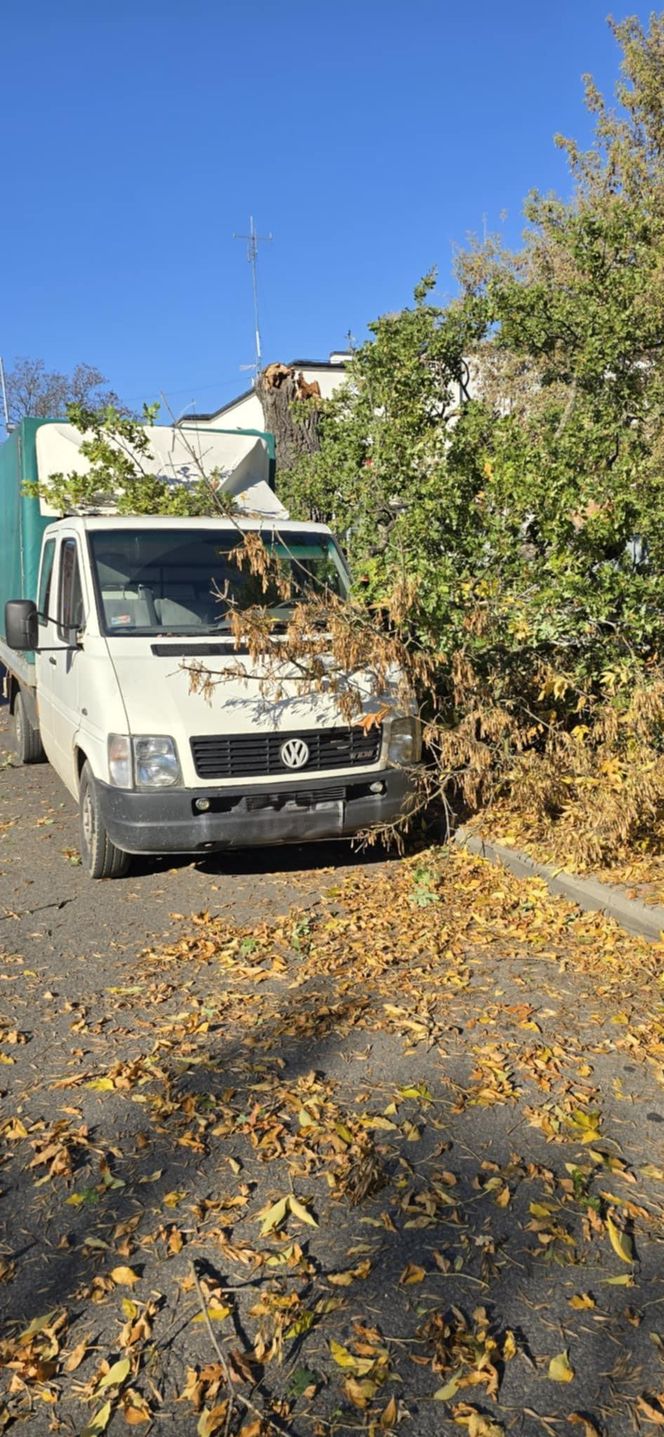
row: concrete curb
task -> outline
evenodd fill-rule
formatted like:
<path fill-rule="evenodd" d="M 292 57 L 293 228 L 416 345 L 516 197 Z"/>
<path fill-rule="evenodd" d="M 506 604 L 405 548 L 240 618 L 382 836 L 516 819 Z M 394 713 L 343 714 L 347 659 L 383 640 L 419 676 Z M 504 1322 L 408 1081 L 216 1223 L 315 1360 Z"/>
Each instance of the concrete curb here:
<path fill-rule="evenodd" d="M 537 877 L 544 880 L 552 894 L 563 896 L 585 911 L 599 911 L 614 919 L 622 928 L 651 942 L 659 942 L 664 933 L 664 907 L 644 904 L 641 900 L 628 898 L 621 888 L 600 882 L 593 878 L 579 876 L 559 870 L 552 865 L 539 863 L 520 851 L 487 839 L 462 827 L 455 833 L 453 841 L 474 855 L 482 857 L 496 866 L 502 866 L 519 877 Z"/>

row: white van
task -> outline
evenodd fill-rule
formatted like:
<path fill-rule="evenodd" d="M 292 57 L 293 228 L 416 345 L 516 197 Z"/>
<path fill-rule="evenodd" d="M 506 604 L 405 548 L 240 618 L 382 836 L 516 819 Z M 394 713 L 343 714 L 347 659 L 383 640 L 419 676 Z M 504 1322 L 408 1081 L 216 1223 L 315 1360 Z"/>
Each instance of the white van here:
<path fill-rule="evenodd" d="M 255 531 L 288 568 L 300 590 L 322 580 L 338 596 L 347 593 L 348 575 L 344 557 L 326 526 L 290 522 L 281 512 L 262 517 L 176 518 L 81 515 L 58 519 L 44 527 L 36 599 L 17 599 L 6 604 L 6 643 L 0 642 L 0 659 L 7 666 L 19 755 L 27 763 L 44 753 L 80 807 L 82 859 L 91 878 L 121 877 L 132 854 L 198 853 L 230 847 L 343 838 L 399 818 L 407 804 L 412 782 L 408 772 L 419 757 L 418 723 L 411 715 L 392 716 L 376 726 L 343 720 L 334 696 L 316 693 L 290 675 L 277 701 L 265 695 L 248 658 L 230 633 L 229 605 L 268 604 L 277 632 L 289 614 L 278 594 L 263 596 L 256 579 L 232 557 L 245 532 Z M 190 665 L 202 664 L 219 677 L 210 698 L 192 691 Z M 379 709 L 377 697 L 366 696 L 365 713 Z"/>

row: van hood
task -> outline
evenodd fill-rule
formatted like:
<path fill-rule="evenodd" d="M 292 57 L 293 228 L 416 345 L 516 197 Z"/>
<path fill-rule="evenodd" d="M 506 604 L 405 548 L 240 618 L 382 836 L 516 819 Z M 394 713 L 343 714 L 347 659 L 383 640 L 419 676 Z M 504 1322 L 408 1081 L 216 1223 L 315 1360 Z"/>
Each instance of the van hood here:
<path fill-rule="evenodd" d="M 279 695 L 274 698 L 274 683 L 265 684 L 266 674 L 248 657 L 211 640 L 210 644 L 136 639 L 109 639 L 108 648 L 125 707 L 130 735 L 167 734 L 176 740 L 185 785 L 199 784 L 194 770 L 190 744 L 191 737 L 223 734 L 247 734 L 251 732 L 287 732 L 347 725 L 347 721 L 333 695 L 312 693 L 305 682 L 286 669 L 279 678 Z M 210 683 L 202 689 L 191 671 L 203 665 L 209 671 Z M 380 709 L 380 700 L 368 698 L 363 708 L 367 714 Z M 244 676 L 235 672 L 242 667 Z"/>

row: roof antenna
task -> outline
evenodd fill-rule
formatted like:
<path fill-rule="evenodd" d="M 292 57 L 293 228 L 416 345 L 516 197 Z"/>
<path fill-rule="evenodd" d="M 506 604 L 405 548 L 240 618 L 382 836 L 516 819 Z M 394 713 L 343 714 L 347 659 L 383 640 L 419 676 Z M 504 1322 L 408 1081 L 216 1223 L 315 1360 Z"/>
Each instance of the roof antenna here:
<path fill-rule="evenodd" d="M 260 243 L 272 241 L 272 234 L 261 236 L 256 233 L 253 216 L 250 216 L 249 235 L 234 234 L 233 239 L 242 239 L 247 241 L 247 259 L 251 267 L 255 331 L 255 350 L 256 354 L 255 367 L 255 383 L 262 369 L 262 352 L 259 317 L 257 271 L 258 247 Z M 254 365 L 242 367 L 254 368 Z"/>

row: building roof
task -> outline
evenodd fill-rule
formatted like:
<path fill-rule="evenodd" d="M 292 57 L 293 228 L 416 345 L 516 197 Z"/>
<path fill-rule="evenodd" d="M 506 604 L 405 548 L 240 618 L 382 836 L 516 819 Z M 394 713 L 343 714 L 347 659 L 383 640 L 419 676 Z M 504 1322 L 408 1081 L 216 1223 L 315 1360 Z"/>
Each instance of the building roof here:
<path fill-rule="evenodd" d="M 246 390 L 217 408 L 207 413 L 200 413 L 188 414 L 183 421 L 189 424 L 193 424 L 197 421 L 208 421 L 222 415 L 253 395 L 255 391 L 253 387 Z M 289 368 L 299 370 L 329 371 L 343 373 L 347 367 L 345 359 L 333 362 L 297 358 L 288 363 Z"/>

